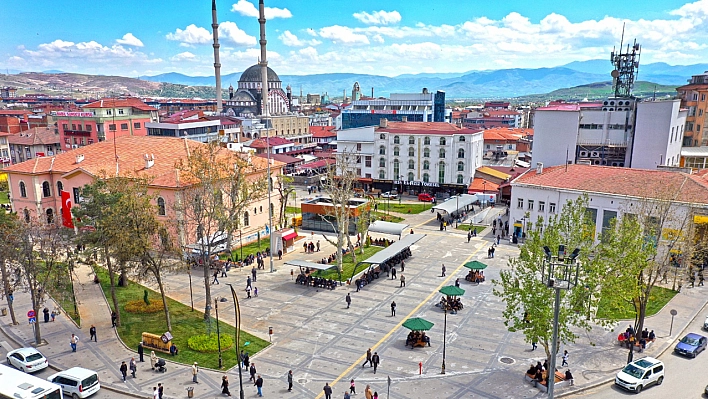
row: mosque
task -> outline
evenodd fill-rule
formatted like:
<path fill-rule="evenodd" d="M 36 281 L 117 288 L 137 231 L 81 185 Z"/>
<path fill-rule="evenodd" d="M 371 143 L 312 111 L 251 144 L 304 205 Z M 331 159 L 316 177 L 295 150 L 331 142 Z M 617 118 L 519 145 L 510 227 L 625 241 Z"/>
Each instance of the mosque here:
<path fill-rule="evenodd" d="M 260 115 L 262 107 L 261 101 L 262 75 L 262 65 L 256 64 L 246 69 L 242 74 L 238 82 L 238 86 L 235 92 L 233 86 L 229 86 L 229 96 L 228 100 L 224 101 L 223 109 L 225 114 L 231 116 L 253 116 Z M 287 94 L 282 88 L 282 83 L 275 71 L 268 67 L 267 69 L 268 91 L 268 110 L 271 115 L 281 115 L 291 111 L 292 98 L 291 87 L 287 86 Z"/>

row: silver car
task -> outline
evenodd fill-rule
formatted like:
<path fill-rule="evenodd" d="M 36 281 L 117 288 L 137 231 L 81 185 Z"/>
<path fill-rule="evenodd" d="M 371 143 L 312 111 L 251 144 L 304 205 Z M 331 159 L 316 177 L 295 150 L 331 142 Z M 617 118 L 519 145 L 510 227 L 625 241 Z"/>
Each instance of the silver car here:
<path fill-rule="evenodd" d="M 38 371 L 48 367 L 48 360 L 38 351 L 34 348 L 21 348 L 8 352 L 7 357 L 7 363 L 20 370 L 29 373 Z"/>

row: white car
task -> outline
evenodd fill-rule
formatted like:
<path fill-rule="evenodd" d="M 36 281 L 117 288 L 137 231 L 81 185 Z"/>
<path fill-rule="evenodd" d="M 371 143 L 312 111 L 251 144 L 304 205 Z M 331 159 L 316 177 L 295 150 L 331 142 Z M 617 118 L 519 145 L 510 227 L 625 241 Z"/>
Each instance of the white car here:
<path fill-rule="evenodd" d="M 708 331 L 708 316 L 706 316 L 706 318 L 704 322 L 703 329 Z"/>
<path fill-rule="evenodd" d="M 395 192 L 389 192 L 391 191 L 382 193 L 382 198 L 395 199 L 396 199 L 398 198 L 398 194 Z"/>
<path fill-rule="evenodd" d="M 100 390 L 99 378 L 96 372 L 91 370 L 79 367 L 73 367 L 73 368 L 51 375 L 47 380 L 61 386 L 64 395 L 69 395 L 74 399 L 81 398 L 85 398 L 94 394 Z"/>
<path fill-rule="evenodd" d="M 33 348 L 21 348 L 8 352 L 7 357 L 7 363 L 12 366 L 24 372 L 30 373 L 38 371 L 48 367 L 48 360 L 40 352 Z"/>
<path fill-rule="evenodd" d="M 636 393 L 641 392 L 643 388 L 653 384 L 660 385 L 663 383 L 664 375 L 664 364 L 660 360 L 650 357 L 646 357 L 634 361 L 626 365 L 622 370 L 617 373 L 615 380 L 615 384 L 623 388 Z"/>

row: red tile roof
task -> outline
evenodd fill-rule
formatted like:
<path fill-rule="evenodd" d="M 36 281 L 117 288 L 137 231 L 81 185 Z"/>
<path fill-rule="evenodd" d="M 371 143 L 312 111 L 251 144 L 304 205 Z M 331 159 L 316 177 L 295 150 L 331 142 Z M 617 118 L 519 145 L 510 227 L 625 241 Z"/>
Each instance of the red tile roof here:
<path fill-rule="evenodd" d="M 266 149 L 270 143 L 270 146 L 278 146 L 290 144 L 295 144 L 289 140 L 282 137 L 269 137 L 267 144 L 265 138 L 261 138 L 253 140 L 249 146 L 251 148 Z"/>
<path fill-rule="evenodd" d="M 321 159 L 315 161 L 297 166 L 296 168 L 301 170 L 306 169 L 314 169 L 324 167 L 332 164 L 336 162 L 336 160 L 334 159 Z"/>
<path fill-rule="evenodd" d="M 335 130 L 335 126 L 309 126 L 309 130 L 313 138 L 319 138 L 336 137 L 337 135 Z"/>
<path fill-rule="evenodd" d="M 497 184 L 482 178 L 476 177 L 468 187 L 468 193 L 493 193 L 499 190 L 499 184 Z"/>
<path fill-rule="evenodd" d="M 156 111 L 156 109 L 146 104 L 141 100 L 137 98 L 131 97 L 126 98 L 122 98 L 118 99 L 114 98 L 109 98 L 100 100 L 84 105 L 83 108 L 93 109 L 98 108 L 118 108 L 123 107 L 127 108 L 129 107 L 134 108 L 145 111 Z"/>
<path fill-rule="evenodd" d="M 301 163 L 305 161 L 301 158 L 294 157 L 284 154 L 270 154 L 270 159 L 272 159 L 285 164 L 292 164 Z M 267 159 L 269 154 L 264 153 L 262 154 L 257 154 L 254 156 Z"/>
<path fill-rule="evenodd" d="M 33 145 L 47 145 L 60 143 L 60 135 L 56 133 L 53 127 L 36 127 L 29 130 L 22 131 L 18 133 L 10 135 L 8 138 L 8 143 L 15 145 L 24 145 L 28 146 Z"/>
<path fill-rule="evenodd" d="M 665 199 L 669 196 L 674 196 L 674 201 L 691 203 L 708 204 L 708 180 L 703 176 L 671 171 L 648 170 L 603 166 L 598 166 L 571 164 L 543 168 L 542 174 L 537 174 L 535 168 L 513 180 L 512 186 L 523 185 L 555 188 L 581 192 L 611 194 L 639 198 Z"/>
<path fill-rule="evenodd" d="M 445 122 L 409 122 L 387 121 L 387 128 L 379 127 L 375 128 L 377 132 L 408 134 L 448 135 L 459 134 L 473 134 L 481 131 L 481 129 L 461 128 L 453 124 Z"/>

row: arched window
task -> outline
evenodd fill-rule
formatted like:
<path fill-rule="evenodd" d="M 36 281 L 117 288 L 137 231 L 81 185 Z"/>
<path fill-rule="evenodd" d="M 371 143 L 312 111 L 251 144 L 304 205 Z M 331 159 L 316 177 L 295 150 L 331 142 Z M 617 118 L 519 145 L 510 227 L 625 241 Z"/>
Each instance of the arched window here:
<path fill-rule="evenodd" d="M 445 158 L 445 149 L 440 149 L 439 152 L 439 158 Z"/>
<path fill-rule="evenodd" d="M 408 151 L 408 155 L 409 157 L 413 157 L 415 156 L 415 152 L 413 147 L 409 147 Z"/>
<path fill-rule="evenodd" d="M 457 175 L 457 184 L 464 184 L 464 179 L 463 175 Z"/>
<path fill-rule="evenodd" d="M 254 207 L 254 214 L 255 216 L 258 212 L 257 211 L 257 207 Z"/>
<path fill-rule="evenodd" d="M 30 212 L 29 210 L 25 208 L 23 211 L 24 217 L 25 222 L 28 223 L 30 222 Z"/>
<path fill-rule="evenodd" d="M 51 188 L 49 182 L 46 181 L 42 183 L 42 189 L 43 197 L 50 197 L 51 195 Z"/>
<path fill-rule="evenodd" d="M 383 140 L 385 140 L 386 137 L 384 133 L 381 133 L 380 135 L 380 139 Z"/>
<path fill-rule="evenodd" d="M 458 162 L 457 166 L 457 170 L 460 171 L 464 171 L 464 162 Z"/>
<path fill-rule="evenodd" d="M 274 205 L 272 202 L 270 205 L 270 217 L 273 217 L 274 213 Z"/>
<path fill-rule="evenodd" d="M 24 182 L 22 181 L 19 183 L 20 195 L 22 198 L 26 198 L 27 196 L 26 186 Z"/>
<path fill-rule="evenodd" d="M 158 197 L 157 199 L 158 215 L 161 216 L 165 216 L 166 214 L 165 200 L 161 197 Z"/>
<path fill-rule="evenodd" d="M 394 156 L 399 156 L 399 147 L 394 147 Z"/>
<path fill-rule="evenodd" d="M 430 157 L 430 150 L 429 148 L 425 148 L 424 151 L 424 155 L 422 155 L 426 158 Z"/>
<path fill-rule="evenodd" d="M 380 158 L 379 163 L 379 167 L 386 167 L 386 159 L 384 158 Z"/>
<path fill-rule="evenodd" d="M 46 218 L 47 224 L 53 224 L 54 222 L 54 216 L 53 209 L 49 208 L 46 211 Z"/>
<path fill-rule="evenodd" d="M 442 160 L 439 164 L 439 183 L 444 183 L 445 175 L 445 164 Z"/>
<path fill-rule="evenodd" d="M 425 170 L 429 170 L 430 165 L 429 161 L 425 160 L 423 163 L 423 169 Z"/>
<path fill-rule="evenodd" d="M 423 176 L 423 182 L 429 182 L 429 175 L 428 173 L 424 173 Z"/>
<path fill-rule="evenodd" d="M 393 163 L 393 177 L 397 179 L 399 179 L 398 178 L 400 174 L 400 163 L 398 159 L 395 159 Z"/>
<path fill-rule="evenodd" d="M 381 155 L 385 155 L 386 153 L 386 151 L 385 146 L 380 146 L 379 150 L 379 154 Z"/>
<path fill-rule="evenodd" d="M 58 181 L 57 184 L 58 193 L 61 194 L 62 191 L 63 193 L 63 183 L 60 181 Z"/>
<path fill-rule="evenodd" d="M 427 135 L 424 139 L 424 145 L 430 145 L 430 137 L 427 137 Z"/>
<path fill-rule="evenodd" d="M 408 175 L 408 181 L 414 181 L 414 174 L 411 172 L 409 172 Z"/>
<path fill-rule="evenodd" d="M 465 153 L 464 149 L 458 149 L 458 158 L 463 159 L 465 157 Z"/>
<path fill-rule="evenodd" d="M 398 136 L 394 136 L 394 144 L 400 144 L 400 137 Z"/>
<path fill-rule="evenodd" d="M 465 142 L 466 139 L 465 136 L 460 136 L 459 139 L 460 142 Z"/>
<path fill-rule="evenodd" d="M 245 226 L 249 226 L 250 224 L 249 218 L 249 214 L 248 212 L 244 212 L 243 219 L 243 225 Z"/>
<path fill-rule="evenodd" d="M 381 170 L 380 172 L 379 170 L 379 179 L 385 179 L 385 171 Z"/>
<path fill-rule="evenodd" d="M 411 145 L 415 143 L 415 138 L 413 136 L 409 136 L 408 141 L 409 144 Z"/>
<path fill-rule="evenodd" d="M 415 162 L 413 160 L 409 160 L 408 165 L 408 169 L 414 169 L 415 165 Z"/>
<path fill-rule="evenodd" d="M 262 206 L 259 207 L 259 212 L 262 213 Z"/>
<path fill-rule="evenodd" d="M 446 145 L 446 139 L 443 137 L 441 137 L 439 141 L 440 145 Z"/>

